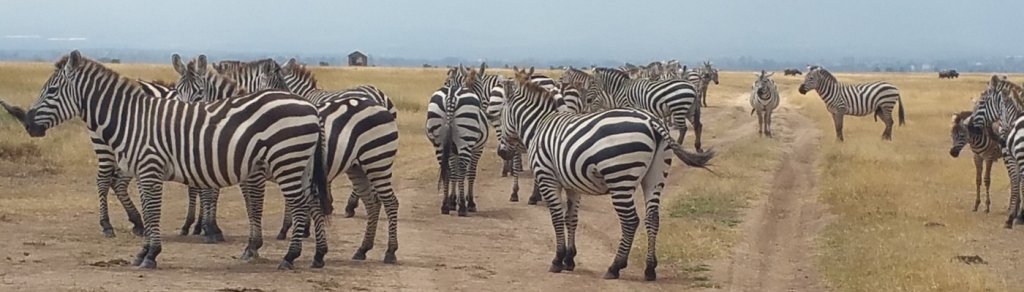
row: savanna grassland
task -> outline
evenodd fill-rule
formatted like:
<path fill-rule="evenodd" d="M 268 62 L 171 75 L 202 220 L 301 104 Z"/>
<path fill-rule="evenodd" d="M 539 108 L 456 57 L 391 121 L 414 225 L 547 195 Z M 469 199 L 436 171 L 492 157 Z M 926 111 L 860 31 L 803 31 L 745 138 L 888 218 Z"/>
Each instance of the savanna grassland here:
<path fill-rule="evenodd" d="M 175 235 L 185 213 L 184 187 L 171 183 L 165 188 L 162 228 L 165 242 L 159 271 L 140 271 L 126 265 L 140 245 L 116 200 L 111 198 L 111 214 L 118 238 L 103 238 L 98 224 L 94 157 L 81 121 L 70 122 L 50 131 L 45 138 L 30 139 L 16 120 L 0 112 L 0 259 L 0 290 L 49 290 L 100 291 L 255 289 L 268 290 L 458 290 L 677 291 L 686 289 L 888 291 L 1018 291 L 1023 288 L 1015 271 L 1024 265 L 1024 257 L 1017 255 L 1021 232 L 1001 228 L 1007 200 L 1005 167 L 994 167 L 992 213 L 970 212 L 974 197 L 973 165 L 966 151 L 958 160 L 949 157 L 951 112 L 970 109 L 971 101 L 986 85 L 985 75 L 966 75 L 956 80 L 938 80 L 934 74 L 836 74 L 841 81 L 888 80 L 902 89 L 908 125 L 895 128 L 893 142 L 881 142 L 882 124 L 866 118 L 846 118 L 846 143 L 834 140 L 831 119 L 815 92 L 800 96 L 795 90 L 803 78 L 776 76 L 784 101 L 776 116 L 776 138 L 760 138 L 746 99 L 754 77 L 748 72 L 722 72 L 721 85 L 712 85 L 705 114 L 705 147 L 717 151 L 711 172 L 674 165 L 662 206 L 659 279 L 655 284 L 641 281 L 646 237 L 639 232 L 630 264 L 619 281 L 599 279 L 613 257 L 619 237 L 618 222 L 607 197 L 585 197 L 582 204 L 577 271 L 555 275 L 546 272 L 554 248 L 547 208 L 508 202 L 511 178 L 500 178 L 500 162 L 490 145 L 481 161 L 477 191 L 480 212 L 466 219 L 440 215 L 433 150 L 423 133 L 424 109 L 431 93 L 441 85 L 445 69 L 402 68 L 313 68 L 322 88 L 339 89 L 359 84 L 374 84 L 389 94 L 399 109 L 400 147 L 394 182 L 401 203 L 399 265 L 381 264 L 383 235 L 365 263 L 348 260 L 362 236 L 366 217 L 334 218 L 328 228 L 331 248 L 325 270 L 308 270 L 311 244 L 297 262 L 296 272 L 278 272 L 275 264 L 287 247 L 274 239 L 283 212 L 277 189 L 268 189 L 263 259 L 249 264 L 237 260 L 246 239 L 245 211 L 236 187 L 223 193 L 219 216 L 228 241 L 208 246 L 195 237 Z M 53 67 L 43 63 L 0 63 L 0 99 L 26 108 L 33 102 Z M 112 69 L 129 78 L 177 80 L 168 65 L 111 65 Z M 966 265 L 953 257 L 980 255 L 988 264 Z M 343 178 L 334 182 L 335 194 L 347 193 L 348 183 Z M 522 192 L 531 189 L 527 178 Z M 692 134 L 685 146 L 692 149 Z M 555 77 L 559 72 L 539 72 Z"/>

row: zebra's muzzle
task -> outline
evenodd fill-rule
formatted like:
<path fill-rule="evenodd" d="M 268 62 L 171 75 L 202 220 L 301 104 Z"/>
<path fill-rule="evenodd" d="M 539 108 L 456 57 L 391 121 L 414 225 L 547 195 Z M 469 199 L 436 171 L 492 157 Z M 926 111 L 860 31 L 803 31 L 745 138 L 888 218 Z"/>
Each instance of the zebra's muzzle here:
<path fill-rule="evenodd" d="M 958 157 L 962 149 L 962 147 L 953 147 L 950 149 L 950 153 L 951 157 L 956 158 Z"/>
<path fill-rule="evenodd" d="M 804 94 L 805 94 L 809 91 L 806 85 L 801 84 L 799 88 L 798 87 L 798 92 L 803 95 Z"/>
<path fill-rule="evenodd" d="M 23 123 L 26 129 L 26 132 L 32 137 L 41 137 L 45 136 L 47 128 L 34 122 L 36 111 L 35 109 L 29 111 L 25 116 Z"/>

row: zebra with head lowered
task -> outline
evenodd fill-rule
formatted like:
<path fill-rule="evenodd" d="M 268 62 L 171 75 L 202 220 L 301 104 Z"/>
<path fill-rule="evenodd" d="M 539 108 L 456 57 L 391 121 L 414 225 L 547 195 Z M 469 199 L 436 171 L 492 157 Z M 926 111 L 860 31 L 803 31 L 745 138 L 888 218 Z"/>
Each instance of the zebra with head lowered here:
<path fill-rule="evenodd" d="M 703 151 L 701 143 L 701 134 L 703 126 L 700 121 L 699 106 L 694 85 L 684 80 L 675 80 L 653 81 L 638 79 L 631 79 L 626 73 L 616 69 L 606 68 L 594 68 L 593 82 L 610 100 L 602 103 L 611 108 L 630 108 L 643 110 L 660 117 L 679 131 L 678 144 L 682 144 L 687 130 L 686 123 L 688 119 L 694 126 L 696 138 L 694 144 L 698 152 Z M 568 77 L 571 81 L 573 77 Z"/>
<path fill-rule="evenodd" d="M 537 185 L 549 207 L 556 236 L 556 254 L 549 271 L 556 272 L 574 269 L 576 252 L 575 238 L 581 194 L 599 195 L 610 194 L 621 224 L 622 236 L 616 256 L 604 277 L 608 279 L 618 278 L 621 269 L 626 267 L 633 240 L 640 221 L 634 203 L 634 192 L 642 186 L 646 207 L 645 225 L 648 233 L 648 252 L 646 261 L 645 280 L 656 280 L 656 238 L 659 226 L 660 195 L 664 188 L 673 153 L 687 165 L 704 167 L 713 156 L 713 150 L 700 154 L 687 152 L 673 141 L 668 130 L 660 118 L 645 111 L 629 109 L 616 109 L 587 114 L 559 113 L 552 93 L 526 81 L 523 76 L 517 76 L 518 85 L 509 90 L 508 99 L 501 115 L 506 132 L 501 141 L 510 152 L 526 147 Z M 565 199 L 559 194 L 564 190 L 566 194 Z"/>
<path fill-rule="evenodd" d="M 970 120 L 971 111 L 956 112 L 952 116 L 951 136 L 952 144 L 950 151 L 952 157 L 958 157 L 964 146 L 969 145 L 974 155 L 973 155 L 976 173 L 976 202 L 975 200 L 973 211 L 977 211 L 981 202 L 981 191 L 982 183 L 984 183 L 986 199 L 986 214 L 990 211 L 991 200 L 989 191 L 991 180 L 991 168 L 993 163 L 1002 157 L 1002 153 L 1001 146 L 990 131 L 985 131 L 978 133 L 973 133 L 967 130 Z"/>
<path fill-rule="evenodd" d="M 756 112 L 758 116 L 758 131 L 759 135 L 763 135 L 768 137 L 772 137 L 772 116 L 775 109 L 779 106 L 780 98 L 778 90 L 775 83 L 771 78 L 774 73 L 766 73 L 763 69 L 760 74 L 754 73 L 757 77 L 752 86 L 752 91 L 749 100 L 752 108 L 751 115 Z"/>
<path fill-rule="evenodd" d="M 353 186 L 352 196 L 364 201 L 367 212 L 367 226 L 362 244 L 353 256 L 354 260 L 365 260 L 367 252 L 373 247 L 382 204 L 389 222 L 388 234 L 388 244 L 384 259 L 384 263 L 396 263 L 398 210 L 399 204 L 391 183 L 393 162 L 397 152 L 398 131 L 394 114 L 361 89 L 330 93 L 319 88 L 311 72 L 295 62 L 290 62 L 283 68 L 274 63 L 262 64 L 258 61 L 239 65 L 234 77 L 249 81 L 245 83 L 260 91 L 260 86 L 283 86 L 313 103 L 318 111 L 322 132 L 323 145 L 321 161 L 326 171 L 326 188 L 328 193 L 324 196 L 329 206 L 333 200 L 329 192 L 330 183 L 341 174 L 348 176 Z M 195 87 L 219 95 L 231 95 L 214 83 L 199 83 L 181 80 L 185 87 Z M 282 240 L 293 222 L 286 217 L 278 237 Z M 208 73 L 214 79 L 227 78 L 217 73 Z M 354 204 L 350 200 L 348 207 L 354 209 Z M 293 211 L 286 206 L 286 214 Z M 371 87 L 364 87 L 373 89 L 383 95 L 381 91 Z"/>
<path fill-rule="evenodd" d="M 431 97 L 427 107 L 427 117 L 425 125 L 426 135 L 433 145 L 440 168 L 439 175 L 439 187 L 442 193 L 441 214 L 449 214 L 451 210 L 457 208 L 458 216 L 467 216 L 469 212 L 476 212 L 476 205 L 473 192 L 478 162 L 490 133 L 487 128 L 488 120 L 480 98 L 475 94 L 473 89 L 477 82 L 475 70 L 470 70 L 463 87 L 458 83 L 452 83 L 437 90 Z M 452 184 L 457 184 L 457 190 Z M 466 184 L 468 180 L 468 190 Z"/>
<path fill-rule="evenodd" d="M 296 211 L 292 213 L 299 227 L 293 232 L 297 235 L 309 228 L 311 215 L 317 242 L 314 267 L 321 267 L 327 249 L 321 208 L 329 208 L 321 196 L 318 204 L 314 194 L 324 194 L 323 166 L 314 158 L 319 155 L 320 128 L 315 108 L 306 101 L 287 92 L 267 91 L 216 102 L 192 104 L 170 99 L 160 99 L 146 95 L 137 83 L 122 77 L 99 63 L 83 57 L 76 49 L 56 63 L 54 72 L 43 87 L 39 98 L 26 114 L 27 129 L 31 136 L 43 137 L 47 130 L 75 117 L 81 117 L 92 139 L 113 149 L 119 170 L 137 180 L 142 203 L 146 235 L 143 247 L 133 263 L 142 268 L 155 268 L 162 244 L 159 224 L 163 181 L 173 181 L 200 188 L 218 188 L 238 184 L 262 183 L 249 180 L 257 174 L 264 174 L 278 183 L 287 201 Z M 301 254 L 302 236 L 295 236 L 279 268 L 291 268 L 294 260 Z M 250 245 L 246 247 L 246 254 L 254 253 L 261 243 L 250 239 Z"/>
<path fill-rule="evenodd" d="M 891 140 L 893 120 L 892 112 L 894 107 L 899 104 L 898 116 L 900 125 L 905 124 L 904 111 L 900 94 L 898 88 L 891 84 L 883 81 L 855 84 L 845 84 L 840 82 L 825 68 L 817 66 L 810 66 L 798 90 L 800 94 L 805 94 L 811 90 L 816 90 L 824 102 L 827 110 L 831 113 L 834 121 L 836 136 L 838 140 L 843 141 L 843 120 L 845 115 L 862 116 L 873 114 L 876 120 L 880 118 L 886 126 L 881 137 L 885 140 Z"/>

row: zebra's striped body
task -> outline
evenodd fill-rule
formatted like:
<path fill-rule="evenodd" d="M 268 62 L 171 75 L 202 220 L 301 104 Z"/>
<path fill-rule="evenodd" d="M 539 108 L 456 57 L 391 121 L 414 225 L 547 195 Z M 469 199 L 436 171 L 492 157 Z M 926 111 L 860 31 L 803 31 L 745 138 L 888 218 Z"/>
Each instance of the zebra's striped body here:
<path fill-rule="evenodd" d="M 606 68 L 594 68 L 594 81 L 611 99 L 611 108 L 630 108 L 643 110 L 662 118 L 669 124 L 677 128 L 679 132 L 678 144 L 682 144 L 687 130 L 686 123 L 688 119 L 693 123 L 695 132 L 695 147 L 698 152 L 703 151 L 701 147 L 701 137 L 703 125 L 700 121 L 699 107 L 697 99 L 697 94 L 692 84 L 682 80 L 651 81 L 630 79 L 627 74 L 619 70 Z"/>
<path fill-rule="evenodd" d="M 328 184 L 342 174 L 346 174 L 353 186 L 345 211 L 345 217 L 353 217 L 358 200 L 363 200 L 367 213 L 367 226 L 362 245 L 352 258 L 359 260 L 366 259 L 366 254 L 373 246 L 382 204 L 389 222 L 388 248 L 384 259 L 385 263 L 396 263 L 398 211 L 399 203 L 392 185 L 393 167 L 398 149 L 398 129 L 394 105 L 384 92 L 371 85 L 362 85 L 356 88 L 333 92 L 320 89 L 314 76 L 302 65 L 291 59 L 279 71 L 280 77 L 292 92 L 304 97 L 317 105 L 324 128 Z M 284 226 L 278 238 L 287 230 Z"/>
<path fill-rule="evenodd" d="M 426 132 L 427 137 L 433 144 L 440 168 L 439 184 L 443 197 L 441 208 L 442 214 L 448 214 L 457 207 L 458 216 L 467 216 L 469 212 L 476 212 L 476 205 L 473 192 L 478 162 L 489 135 L 486 115 L 482 108 L 480 98 L 471 89 L 454 86 L 444 86 L 433 94 L 427 107 Z M 471 83 L 474 77 L 469 77 Z M 459 185 L 456 189 L 453 183 Z"/>
<path fill-rule="evenodd" d="M 953 114 L 951 133 L 952 146 L 950 150 L 950 154 L 953 158 L 958 157 L 964 146 L 969 145 L 974 154 L 973 159 L 975 164 L 976 176 L 976 202 L 975 200 L 973 211 L 977 211 L 981 202 L 981 189 L 983 182 L 985 187 L 986 203 L 986 214 L 990 211 L 991 200 L 990 196 L 991 170 L 992 164 L 997 160 L 1003 157 L 1001 146 L 989 130 L 978 133 L 971 133 L 968 129 L 969 118 L 972 112 L 966 111 Z"/>
<path fill-rule="evenodd" d="M 161 99 L 145 95 L 138 84 L 73 51 L 56 64 L 56 69 L 43 88 L 39 98 L 26 115 L 28 132 L 35 137 L 45 136 L 46 130 L 75 117 L 81 116 L 93 140 L 113 148 L 119 170 L 129 176 L 137 178 L 142 205 L 147 238 L 134 263 L 143 268 L 155 268 L 157 256 L 162 248 L 159 224 L 163 181 L 173 181 L 200 188 L 218 188 L 238 184 L 249 184 L 256 173 L 266 173 L 280 185 L 286 199 L 297 211 L 292 214 L 300 225 L 295 231 L 296 236 L 308 227 L 311 214 L 314 223 L 317 246 L 313 266 L 322 266 L 327 247 L 320 208 L 329 207 L 315 202 L 314 193 L 323 194 L 323 170 L 314 157 L 318 155 L 319 127 L 316 109 L 301 98 L 285 92 L 268 91 L 216 102 L 192 104 L 175 100 Z M 279 268 L 289 268 L 301 252 L 301 237 L 295 236 Z M 263 242 L 251 239 L 246 252 L 255 252 Z"/>
<path fill-rule="evenodd" d="M 768 137 L 772 137 L 772 118 L 774 110 L 779 106 L 780 98 L 778 90 L 775 83 L 771 78 L 774 73 L 766 73 L 763 69 L 759 74 L 755 74 L 757 78 L 752 85 L 752 89 L 749 101 L 752 108 L 751 114 L 757 113 L 758 119 L 758 133 Z"/>
<path fill-rule="evenodd" d="M 862 116 L 873 114 L 876 120 L 880 118 L 886 126 L 881 137 L 885 140 L 891 140 L 891 136 L 893 120 L 892 112 L 895 106 L 899 104 L 899 123 L 901 127 L 905 122 L 902 101 L 899 91 L 895 86 L 885 82 L 876 82 L 857 84 L 842 84 L 829 72 L 822 67 L 812 66 L 805 76 L 805 80 L 799 87 L 799 94 L 805 94 L 811 90 L 816 90 L 824 102 L 828 111 L 832 114 L 834 122 L 837 140 L 843 141 L 843 120 L 845 115 Z"/>
<path fill-rule="evenodd" d="M 675 152 L 686 164 L 701 167 L 714 156 L 711 152 L 700 154 L 689 153 L 673 142 L 667 129 L 659 118 L 644 111 L 624 109 L 609 110 L 583 115 L 557 112 L 557 105 L 548 92 L 517 77 L 520 83 L 510 94 L 502 115 L 507 132 L 500 141 L 511 149 L 527 147 L 537 186 L 549 206 L 556 235 L 556 254 L 550 269 L 551 273 L 575 269 L 575 236 L 580 199 L 582 194 L 599 195 L 610 194 L 622 226 L 622 238 L 614 261 L 604 276 L 609 279 L 618 278 L 620 270 L 625 267 L 639 221 L 634 204 L 634 193 L 638 186 L 642 187 L 647 211 L 645 223 L 648 233 L 648 251 L 645 278 L 653 281 L 656 277 L 655 268 L 657 264 L 655 246 L 658 229 L 660 197 L 671 161 L 671 153 Z M 563 189 L 566 193 L 566 200 L 559 194 Z"/>
<path fill-rule="evenodd" d="M 1004 226 L 1012 229 L 1014 218 L 1017 218 L 1019 224 L 1024 221 L 1024 213 L 1020 213 L 1020 199 L 1021 183 L 1020 178 L 1024 177 L 1019 169 L 1020 161 L 1014 152 L 1014 148 L 1018 146 L 1019 139 L 1013 137 L 1013 132 L 1017 126 L 1014 122 L 1024 115 L 1022 109 L 1021 103 L 1014 100 L 1020 95 L 1014 95 L 1020 92 L 1020 87 L 998 76 L 993 76 L 988 89 L 982 92 L 969 119 L 968 132 L 977 135 L 989 134 L 1000 142 L 1005 165 L 1007 169 L 1010 183 L 1010 202 L 1008 212 L 1008 218 Z"/>

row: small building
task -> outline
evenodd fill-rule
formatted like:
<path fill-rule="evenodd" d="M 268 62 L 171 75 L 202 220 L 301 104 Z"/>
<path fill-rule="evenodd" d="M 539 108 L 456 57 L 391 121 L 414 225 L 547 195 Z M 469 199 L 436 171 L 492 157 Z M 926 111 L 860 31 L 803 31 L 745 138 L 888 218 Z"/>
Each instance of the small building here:
<path fill-rule="evenodd" d="M 351 66 L 367 66 L 368 62 L 368 56 L 359 51 L 355 51 L 348 55 L 348 65 Z"/>

